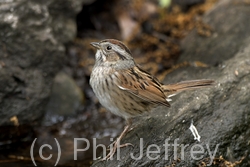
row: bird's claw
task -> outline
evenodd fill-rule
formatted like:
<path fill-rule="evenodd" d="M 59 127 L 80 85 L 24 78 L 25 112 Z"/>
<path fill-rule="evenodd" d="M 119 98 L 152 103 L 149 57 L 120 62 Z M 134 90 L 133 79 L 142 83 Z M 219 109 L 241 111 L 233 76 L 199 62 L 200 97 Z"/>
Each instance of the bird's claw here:
<path fill-rule="evenodd" d="M 116 141 L 112 143 L 111 142 L 110 146 L 114 145 L 110 150 L 109 154 L 101 160 L 112 160 L 113 156 L 116 152 L 118 148 L 122 148 L 125 147 L 130 146 L 134 147 L 134 145 L 130 143 L 126 143 L 121 145 L 120 146 L 119 141 Z"/>

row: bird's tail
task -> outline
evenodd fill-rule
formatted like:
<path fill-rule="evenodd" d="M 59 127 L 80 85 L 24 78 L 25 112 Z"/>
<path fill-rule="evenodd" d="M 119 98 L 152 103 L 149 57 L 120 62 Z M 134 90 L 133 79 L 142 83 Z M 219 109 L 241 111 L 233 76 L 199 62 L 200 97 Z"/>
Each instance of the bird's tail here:
<path fill-rule="evenodd" d="M 173 94 L 175 94 L 185 90 L 200 88 L 208 87 L 213 85 L 214 84 L 214 80 L 202 79 L 204 80 L 197 80 L 183 81 L 178 83 L 166 85 L 163 85 L 162 87 L 164 91 L 164 94 L 168 97 L 172 95 Z"/>

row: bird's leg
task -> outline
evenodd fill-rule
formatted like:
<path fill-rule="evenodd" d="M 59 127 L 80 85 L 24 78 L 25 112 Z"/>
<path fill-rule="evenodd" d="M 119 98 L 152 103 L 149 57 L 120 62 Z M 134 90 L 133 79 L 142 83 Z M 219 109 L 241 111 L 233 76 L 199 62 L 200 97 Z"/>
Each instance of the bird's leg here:
<path fill-rule="evenodd" d="M 117 150 L 117 148 L 120 148 L 125 147 L 131 145 L 129 146 L 134 146 L 130 143 L 127 143 L 120 145 L 120 142 L 121 140 L 130 129 L 132 123 L 130 119 L 129 119 L 125 122 L 127 122 L 127 124 L 124 129 L 122 133 L 120 135 L 111 145 L 112 146 L 108 155 L 102 159 L 105 160 L 110 160 L 113 156 Z"/>

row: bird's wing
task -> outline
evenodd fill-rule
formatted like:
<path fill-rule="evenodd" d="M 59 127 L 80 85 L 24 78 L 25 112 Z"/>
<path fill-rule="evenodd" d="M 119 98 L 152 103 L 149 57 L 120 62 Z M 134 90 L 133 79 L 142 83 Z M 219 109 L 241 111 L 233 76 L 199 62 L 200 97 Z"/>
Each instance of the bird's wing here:
<path fill-rule="evenodd" d="M 136 66 L 132 68 L 122 72 L 123 73 L 117 73 L 119 79 L 117 82 L 117 86 L 121 89 L 125 91 L 127 91 L 147 102 L 163 105 L 169 107 L 170 105 L 167 100 L 167 98 L 164 94 L 164 92 L 162 88 L 161 89 L 162 84 L 155 78 L 143 70 Z"/>

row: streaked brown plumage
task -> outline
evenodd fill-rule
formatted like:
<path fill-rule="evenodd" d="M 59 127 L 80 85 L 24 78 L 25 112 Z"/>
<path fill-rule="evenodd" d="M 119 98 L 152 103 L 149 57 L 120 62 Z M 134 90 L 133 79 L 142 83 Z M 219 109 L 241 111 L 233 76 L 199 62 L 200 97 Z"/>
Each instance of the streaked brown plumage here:
<path fill-rule="evenodd" d="M 175 84 L 163 85 L 154 77 L 147 72 L 143 70 L 135 63 L 130 51 L 122 42 L 112 39 L 107 39 L 105 40 L 91 43 L 97 50 L 95 57 L 97 59 L 90 78 L 90 84 L 92 87 L 94 92 L 102 105 L 110 111 L 115 114 L 125 118 L 128 122 L 128 125 L 117 140 L 113 149 L 106 158 L 110 159 L 115 152 L 118 144 L 129 128 L 130 124 L 129 119 L 147 112 L 160 105 L 170 107 L 169 101 L 171 101 L 169 97 L 181 91 L 190 89 L 206 87 L 211 85 L 215 82 L 212 80 L 196 80 L 180 82 Z"/>

